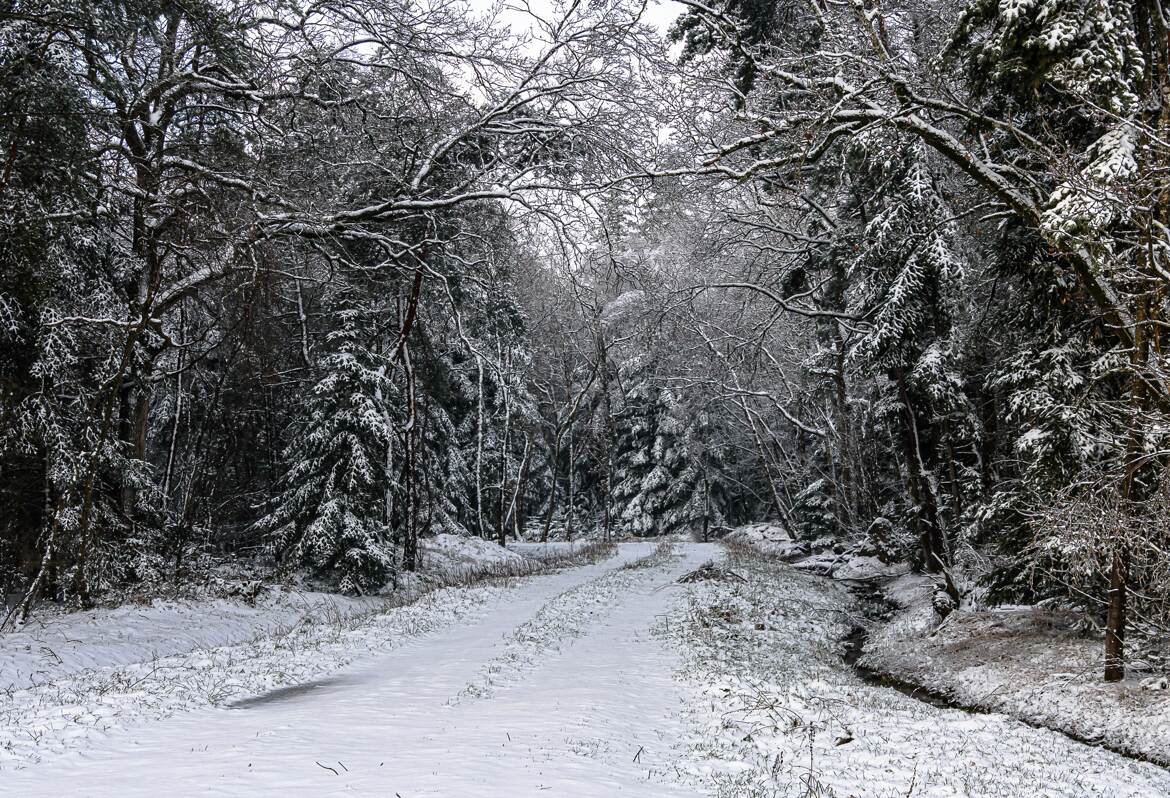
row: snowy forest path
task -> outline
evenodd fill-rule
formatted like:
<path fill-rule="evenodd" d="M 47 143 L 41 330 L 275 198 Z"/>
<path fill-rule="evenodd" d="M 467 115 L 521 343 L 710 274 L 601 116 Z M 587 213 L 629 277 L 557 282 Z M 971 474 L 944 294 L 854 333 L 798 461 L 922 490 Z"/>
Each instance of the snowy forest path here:
<path fill-rule="evenodd" d="M 654 551 L 652 544 L 627 544 L 607 562 L 529 580 L 468 622 L 410 639 L 326 679 L 239 702 L 232 708 L 207 709 L 121 731 L 90 746 L 85 753 L 50 758 L 33 767 L 3 774 L 7 794 L 101 796 L 216 795 L 324 795 L 473 796 L 520 795 L 593 796 L 635 791 L 639 796 L 695 795 L 667 778 L 672 743 L 685 738 L 679 718 L 683 693 L 672 677 L 675 659 L 649 629 L 670 610 L 677 576 L 720 554 L 716 546 L 683 545 L 676 556 L 635 562 Z"/>

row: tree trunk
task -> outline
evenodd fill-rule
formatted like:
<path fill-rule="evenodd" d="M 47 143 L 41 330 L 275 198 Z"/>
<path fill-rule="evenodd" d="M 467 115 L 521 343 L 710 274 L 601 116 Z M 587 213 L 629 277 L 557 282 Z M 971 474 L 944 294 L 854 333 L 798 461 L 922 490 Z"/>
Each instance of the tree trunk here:
<path fill-rule="evenodd" d="M 515 486 L 506 512 L 502 518 L 498 534 L 498 541 L 501 546 L 505 546 L 508 523 L 516 518 L 516 528 L 514 536 L 519 540 L 519 520 L 518 516 L 520 497 L 524 484 L 531 451 L 531 437 L 526 437 L 524 451 L 520 465 Z"/>
<path fill-rule="evenodd" d="M 1143 463 L 1144 437 L 1141 421 L 1148 408 L 1144 371 L 1150 356 L 1150 342 L 1146 324 L 1149 316 L 1148 299 L 1144 298 L 1137 309 L 1133 333 L 1134 345 L 1131 355 L 1130 398 L 1132 413 L 1125 468 L 1120 487 L 1121 500 L 1124 512 L 1131 513 L 1135 510 L 1133 503 L 1138 497 L 1135 490 L 1138 473 Z M 1106 625 L 1104 681 L 1109 682 L 1121 681 L 1124 677 L 1124 640 L 1127 621 L 1128 566 L 1129 554 L 1126 548 L 1127 540 L 1114 541 L 1114 549 L 1111 559 Z"/>
<path fill-rule="evenodd" d="M 1127 557 L 1120 551 L 1114 553 L 1111 567 L 1106 630 L 1104 681 L 1109 682 L 1118 682 L 1124 678 L 1124 639 L 1126 623 L 1127 586 L 1126 563 Z"/>
<path fill-rule="evenodd" d="M 920 543 L 924 569 L 932 573 L 939 573 L 949 565 L 949 558 L 943 534 L 939 524 L 937 500 L 923 465 L 918 427 L 913 405 L 903 377 L 898 375 L 897 384 L 904 411 L 904 422 L 902 426 L 902 444 L 907 472 L 908 489 L 915 504 L 914 524 Z"/>

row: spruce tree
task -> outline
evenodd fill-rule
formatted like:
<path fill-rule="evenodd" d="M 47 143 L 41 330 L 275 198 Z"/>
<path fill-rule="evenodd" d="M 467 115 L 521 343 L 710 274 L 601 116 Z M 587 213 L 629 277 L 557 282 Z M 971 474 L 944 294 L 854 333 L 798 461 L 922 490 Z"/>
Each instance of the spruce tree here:
<path fill-rule="evenodd" d="M 654 511 L 659 502 L 657 496 L 665 491 L 666 484 L 661 474 L 652 476 L 655 468 L 653 453 L 663 409 L 644 358 L 640 356 L 619 368 L 619 377 L 627 385 L 621 410 L 615 414 L 616 437 L 614 444 L 614 472 L 612 492 L 619 528 L 623 533 L 639 536 L 649 536 L 658 533 Z"/>
<path fill-rule="evenodd" d="M 337 575 L 342 591 L 365 594 L 380 589 L 396 570 L 386 491 L 396 482 L 390 468 L 395 436 L 391 398 L 396 394 L 387 373 L 387 365 L 357 334 L 364 315 L 351 310 L 338 313 L 341 329 L 327 337 L 328 352 L 319 365 L 321 376 L 307 397 L 305 411 L 282 455 L 289 468 L 282 481 L 283 489 L 270 513 L 257 524 L 271 535 L 271 545 L 280 558 L 305 565 L 320 575 Z"/>

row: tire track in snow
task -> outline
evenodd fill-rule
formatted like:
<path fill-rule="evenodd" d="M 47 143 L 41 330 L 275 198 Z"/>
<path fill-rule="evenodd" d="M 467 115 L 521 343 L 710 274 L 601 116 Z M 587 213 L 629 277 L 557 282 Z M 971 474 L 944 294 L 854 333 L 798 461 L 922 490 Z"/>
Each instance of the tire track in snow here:
<path fill-rule="evenodd" d="M 503 651 L 484 665 L 478 677 L 447 702 L 452 707 L 469 698 L 478 699 L 490 697 L 496 689 L 519 681 L 523 674 L 538 666 L 549 654 L 559 651 L 561 646 L 585 634 L 589 628 L 609 614 L 631 594 L 633 586 L 656 577 L 680 560 L 671 547 L 660 547 L 648 555 L 622 565 L 595 578 L 573 587 L 552 598 L 529 619 L 516 627 L 508 636 Z"/>
<path fill-rule="evenodd" d="M 334 679 L 349 666 L 398 647 L 425 634 L 479 619 L 491 605 L 522 596 L 529 579 L 521 576 L 510 588 L 494 584 L 444 588 L 425 594 L 412 603 L 347 618 L 337 613 L 303 618 L 289 629 L 263 635 L 244 643 L 195 650 L 136 663 L 83 670 L 31 689 L 0 691 L 0 773 L 91 745 L 93 741 L 154 721 L 206 707 L 229 705 L 268 694 Z M 621 555 L 594 564 L 567 568 L 570 573 L 600 569 L 603 576 L 623 567 Z"/>

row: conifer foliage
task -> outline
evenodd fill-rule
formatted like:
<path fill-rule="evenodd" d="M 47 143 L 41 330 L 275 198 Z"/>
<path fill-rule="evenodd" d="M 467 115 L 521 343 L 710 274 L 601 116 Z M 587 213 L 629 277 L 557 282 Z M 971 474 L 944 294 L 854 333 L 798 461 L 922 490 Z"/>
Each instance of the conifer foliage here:
<path fill-rule="evenodd" d="M 688 4 L 666 42 L 642 24 L 643 2 L 557 3 L 519 27 L 460 3 L 375 0 L 297 4 L 17 0 L 0 9 L 0 591 L 16 598 L 3 623 L 15 623 L 44 597 L 86 605 L 124 586 L 184 582 L 192 570 L 248 557 L 277 575 L 294 571 L 355 594 L 390 589 L 399 573 L 426 566 L 419 540 L 436 533 L 473 534 L 505 544 L 510 537 L 716 535 L 739 523 L 768 518 L 811 548 L 864 551 L 928 572 L 954 600 L 1062 601 L 1103 627 L 1107 679 L 1122 679 L 1126 658 L 1170 627 L 1162 536 L 1170 445 L 1170 381 L 1164 349 L 1170 318 L 1170 11 L 1162 0 L 813 0 L 717 0 Z"/>
<path fill-rule="evenodd" d="M 297 421 L 282 458 L 290 465 L 281 480 L 282 493 L 275 499 L 275 507 L 258 525 L 271 535 L 272 545 L 281 559 L 308 566 L 317 573 L 336 574 L 342 591 L 367 592 L 381 588 L 396 570 L 396 557 L 390 517 L 396 427 L 392 401 L 396 388 L 388 376 L 387 365 L 364 345 L 356 328 L 363 319 L 361 314 L 345 311 L 340 312 L 342 328 L 325 340 L 329 350 L 318 367 L 322 375 L 307 398 L 303 417 Z"/>

